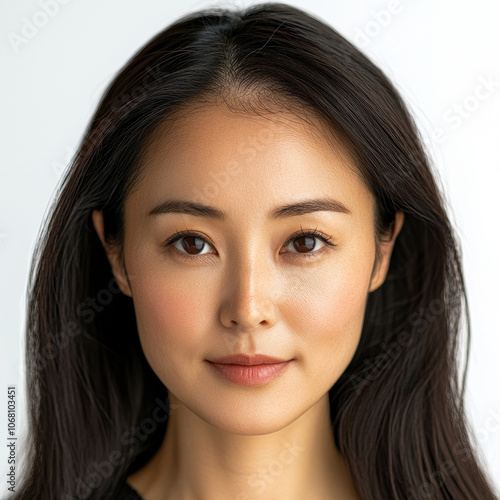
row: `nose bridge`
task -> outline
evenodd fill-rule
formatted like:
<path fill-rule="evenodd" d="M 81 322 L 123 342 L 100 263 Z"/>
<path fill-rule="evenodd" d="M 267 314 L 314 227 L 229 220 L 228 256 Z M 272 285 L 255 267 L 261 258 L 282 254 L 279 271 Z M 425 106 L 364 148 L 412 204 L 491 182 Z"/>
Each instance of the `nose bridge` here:
<path fill-rule="evenodd" d="M 241 329 L 250 330 L 261 325 L 271 326 L 275 322 L 276 306 L 274 294 L 275 288 L 273 281 L 275 275 L 273 262 L 268 246 L 263 242 L 259 243 L 256 239 L 248 235 L 245 239 L 232 246 L 232 251 L 228 254 L 225 304 L 223 308 L 222 320 L 225 325 L 233 327 L 237 324 Z"/>

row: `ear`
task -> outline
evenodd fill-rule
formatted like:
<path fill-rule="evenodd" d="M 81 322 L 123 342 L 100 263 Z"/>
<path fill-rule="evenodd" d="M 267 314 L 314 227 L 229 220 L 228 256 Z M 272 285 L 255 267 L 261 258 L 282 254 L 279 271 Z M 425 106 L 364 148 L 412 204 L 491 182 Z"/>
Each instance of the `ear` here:
<path fill-rule="evenodd" d="M 396 239 L 404 223 L 404 214 L 401 210 L 395 213 L 395 220 L 391 237 L 389 240 L 382 240 L 380 243 L 380 259 L 376 268 L 372 273 L 370 284 L 369 293 L 380 287 L 384 282 L 388 271 L 393 248 Z"/>
<path fill-rule="evenodd" d="M 92 212 L 92 217 L 93 225 L 103 246 L 114 276 L 117 283 L 121 291 L 126 295 L 132 297 L 132 294 L 130 284 L 127 278 L 121 263 L 119 261 L 118 255 L 115 249 L 105 240 L 104 223 L 102 210 L 98 210 L 94 209 Z"/>

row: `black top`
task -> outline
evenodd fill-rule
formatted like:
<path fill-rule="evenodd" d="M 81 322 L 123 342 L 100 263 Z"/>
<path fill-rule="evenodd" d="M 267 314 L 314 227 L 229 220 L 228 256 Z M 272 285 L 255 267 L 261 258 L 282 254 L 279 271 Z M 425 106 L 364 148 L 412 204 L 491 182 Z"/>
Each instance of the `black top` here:
<path fill-rule="evenodd" d="M 136 490 L 131 487 L 128 483 L 124 481 L 116 497 L 116 500 L 143 500 L 141 496 L 138 494 Z"/>

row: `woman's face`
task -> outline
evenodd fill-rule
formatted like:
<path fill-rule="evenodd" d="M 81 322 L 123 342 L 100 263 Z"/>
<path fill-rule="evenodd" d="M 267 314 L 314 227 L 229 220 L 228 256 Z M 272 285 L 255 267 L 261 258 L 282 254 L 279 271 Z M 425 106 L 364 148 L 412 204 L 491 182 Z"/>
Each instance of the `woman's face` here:
<path fill-rule="evenodd" d="M 141 344 L 148 362 L 176 401 L 213 426 L 237 434 L 261 434 L 273 432 L 293 422 L 322 398 L 336 382 L 353 357 L 359 341 L 368 293 L 383 284 L 393 242 L 383 243 L 381 264 L 375 270 L 374 198 L 354 172 L 348 156 L 338 148 L 337 153 L 313 126 L 286 115 L 275 115 L 267 119 L 212 107 L 199 109 L 164 129 L 155 146 L 148 149 L 140 183 L 125 201 L 124 269 L 120 268 L 115 254 L 107 253 L 122 291 L 133 299 Z M 292 361 L 278 378 L 252 386 L 224 379 L 208 360 L 239 353 L 268 355 Z M 207 209 L 182 213 L 168 210 L 167 200 L 210 206 L 225 217 L 217 217 Z M 178 231 L 187 231 L 195 236 L 181 236 L 167 248 L 163 243 Z M 94 211 L 94 224 L 102 240 L 102 218 Z M 300 236 L 301 229 L 306 233 L 316 230 L 319 236 Z M 330 208 L 310 200 L 330 200 Z M 335 246 L 328 245 L 320 236 L 326 236 Z"/>

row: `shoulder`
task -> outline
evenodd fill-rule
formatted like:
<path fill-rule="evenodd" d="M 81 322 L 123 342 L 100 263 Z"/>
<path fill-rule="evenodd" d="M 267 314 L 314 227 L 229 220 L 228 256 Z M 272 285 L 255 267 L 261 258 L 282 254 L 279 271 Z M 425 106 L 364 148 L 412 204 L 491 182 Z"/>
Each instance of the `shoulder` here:
<path fill-rule="evenodd" d="M 141 496 L 137 492 L 135 489 L 124 480 L 121 484 L 119 489 L 115 498 L 117 500 L 143 500 Z"/>

